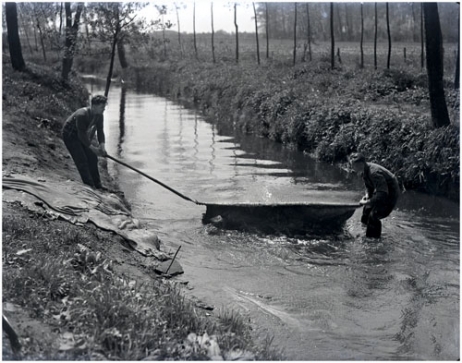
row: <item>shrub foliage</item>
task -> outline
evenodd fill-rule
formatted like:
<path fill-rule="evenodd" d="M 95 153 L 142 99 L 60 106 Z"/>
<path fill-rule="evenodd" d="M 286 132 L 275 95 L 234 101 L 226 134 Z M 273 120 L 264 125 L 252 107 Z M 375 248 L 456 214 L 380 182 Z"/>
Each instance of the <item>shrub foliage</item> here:
<path fill-rule="evenodd" d="M 442 129 L 433 129 L 430 125 L 430 112 L 426 75 L 410 68 L 384 71 L 323 70 L 320 63 L 303 64 L 292 68 L 268 64 L 260 67 L 222 63 L 218 65 L 192 62 L 178 62 L 168 66 L 154 63 L 144 69 L 142 90 L 161 93 L 199 108 L 211 121 L 230 125 L 244 132 L 253 133 L 279 142 L 296 145 L 298 149 L 311 154 L 320 160 L 332 163 L 343 163 L 347 161 L 347 155 L 354 151 L 364 152 L 370 161 L 379 163 L 395 172 L 403 187 L 446 196 L 458 200 L 459 190 L 459 108 L 458 93 L 447 87 L 446 96 L 453 124 Z"/>

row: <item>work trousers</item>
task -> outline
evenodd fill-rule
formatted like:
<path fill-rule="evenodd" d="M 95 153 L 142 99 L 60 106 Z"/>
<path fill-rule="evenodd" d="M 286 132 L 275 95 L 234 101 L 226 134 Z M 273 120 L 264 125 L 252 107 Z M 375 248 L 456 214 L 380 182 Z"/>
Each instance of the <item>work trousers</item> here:
<path fill-rule="evenodd" d="M 361 222 L 367 225 L 366 232 L 366 237 L 378 238 L 381 236 L 382 226 L 380 219 L 387 217 L 391 213 L 394 208 L 394 204 L 382 204 L 373 206 L 367 205 L 364 206 L 362 215 Z"/>
<path fill-rule="evenodd" d="M 63 132 L 63 140 L 78 170 L 84 184 L 85 184 L 98 189 L 102 188 L 98 166 L 98 157 L 86 146 L 79 140 L 77 133 L 73 132 L 70 133 L 65 130 Z"/>

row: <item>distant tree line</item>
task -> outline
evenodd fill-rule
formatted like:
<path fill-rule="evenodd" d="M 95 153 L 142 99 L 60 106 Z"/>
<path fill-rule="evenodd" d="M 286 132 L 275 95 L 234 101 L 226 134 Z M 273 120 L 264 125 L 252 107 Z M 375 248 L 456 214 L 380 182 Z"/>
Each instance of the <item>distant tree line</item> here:
<path fill-rule="evenodd" d="M 419 42 L 421 35 L 421 3 L 413 2 L 390 2 L 389 7 L 390 28 L 394 30 L 391 35 L 394 42 L 407 41 Z M 257 14 L 260 28 L 264 34 L 268 22 L 270 30 L 270 37 L 274 39 L 293 39 L 293 28 L 295 20 L 294 3 L 290 2 L 270 2 L 266 3 L 257 3 Z M 339 41 L 359 42 L 361 37 L 361 2 L 354 3 L 334 3 L 334 37 Z M 387 40 L 386 8 L 388 3 L 383 2 L 375 3 L 366 1 L 363 6 L 364 32 L 363 36 L 365 41 L 372 41 L 374 37 L 375 5 L 377 4 L 377 15 L 378 19 L 377 38 L 381 40 Z M 330 41 L 331 36 L 329 23 L 330 13 L 330 2 L 321 3 L 309 2 L 309 17 L 311 32 L 311 38 L 315 41 Z M 456 3 L 439 2 L 438 6 L 443 37 L 446 42 L 458 42 L 458 21 L 454 14 Z M 299 7 L 297 23 L 297 33 L 306 35 L 308 26 L 307 13 L 300 6 L 304 3 L 299 3 Z"/>
<path fill-rule="evenodd" d="M 27 2 L 21 3 L 9 2 L 4 4 L 3 28 L 6 33 L 13 68 L 17 70 L 24 70 L 26 66 L 22 54 L 22 47 L 26 48 L 32 54 L 40 54 L 45 63 L 49 62 L 50 54 L 54 54 L 54 58 L 62 60 L 61 74 L 63 82 L 67 82 L 72 69 L 74 57 L 98 53 L 109 54 L 110 62 L 105 93 L 108 94 L 114 67 L 114 62 L 117 54 L 122 70 L 128 67 L 125 45 L 129 43 L 134 46 L 147 40 L 146 30 L 150 27 L 160 28 L 161 21 L 157 20 L 149 23 L 143 20 L 138 21 L 136 13 L 146 4 L 133 2 L 119 3 L 115 2 L 87 3 L 72 3 L 68 2 L 40 3 Z M 97 46 L 91 46 L 97 40 Z"/>

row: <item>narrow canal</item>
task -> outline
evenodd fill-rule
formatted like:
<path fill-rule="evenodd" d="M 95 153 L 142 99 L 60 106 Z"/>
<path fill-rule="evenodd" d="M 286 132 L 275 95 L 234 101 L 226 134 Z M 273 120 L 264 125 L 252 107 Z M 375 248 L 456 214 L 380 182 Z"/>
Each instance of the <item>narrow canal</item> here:
<path fill-rule="evenodd" d="M 134 215 L 158 233 L 165 246 L 173 251 L 182 246 L 178 259 L 186 272 L 178 279 L 186 281 L 195 289 L 187 292 L 214 306 L 216 312 L 221 308 L 235 311 L 249 319 L 259 337 L 274 336 L 274 345 L 283 349 L 288 360 L 454 360 L 459 358 L 459 206 L 445 199 L 409 192 L 405 192 L 392 216 L 383 221 L 383 237 L 377 241 L 365 239 L 358 209 L 340 232 L 325 236 L 314 233 L 294 237 L 261 235 L 253 233 L 217 229 L 201 222 L 205 208 L 182 199 L 158 185 L 126 168 L 108 161 L 109 170 L 131 203 Z M 111 90 L 105 116 L 108 152 L 188 196 L 202 202 L 295 201 L 317 200 L 335 202 L 357 201 L 362 197 L 363 187 L 359 179 L 334 166 L 316 162 L 306 155 L 271 141 L 220 129 L 204 121 L 199 114 L 161 97 L 122 90 L 115 86 Z M 94 84 L 87 84 L 93 95 L 103 93 L 103 88 Z"/>

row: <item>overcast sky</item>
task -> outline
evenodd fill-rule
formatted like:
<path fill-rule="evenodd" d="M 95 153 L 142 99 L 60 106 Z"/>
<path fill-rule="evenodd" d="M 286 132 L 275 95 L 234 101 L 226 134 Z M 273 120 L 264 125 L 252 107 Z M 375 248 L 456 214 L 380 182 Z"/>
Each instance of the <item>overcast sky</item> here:
<path fill-rule="evenodd" d="M 214 27 L 215 31 L 223 30 L 231 33 L 235 31 L 233 2 L 223 1 L 213 1 Z M 207 32 L 211 32 L 211 1 L 196 0 L 196 33 Z M 251 2 L 242 2 L 238 4 L 237 13 L 237 21 L 239 28 L 239 32 L 255 32 L 255 24 L 253 18 L 254 14 Z M 180 19 L 180 28 L 181 32 L 193 33 L 193 6 L 194 2 L 188 0 L 175 2 L 180 9 L 178 11 Z M 145 16 L 148 19 L 159 19 L 159 14 L 154 4 L 160 5 L 163 3 L 156 3 L 152 2 L 142 11 L 141 16 Z M 177 22 L 176 13 L 172 2 L 163 2 L 169 5 L 168 12 L 164 17 L 165 21 L 170 20 L 174 25 L 173 30 L 177 30 Z"/>

